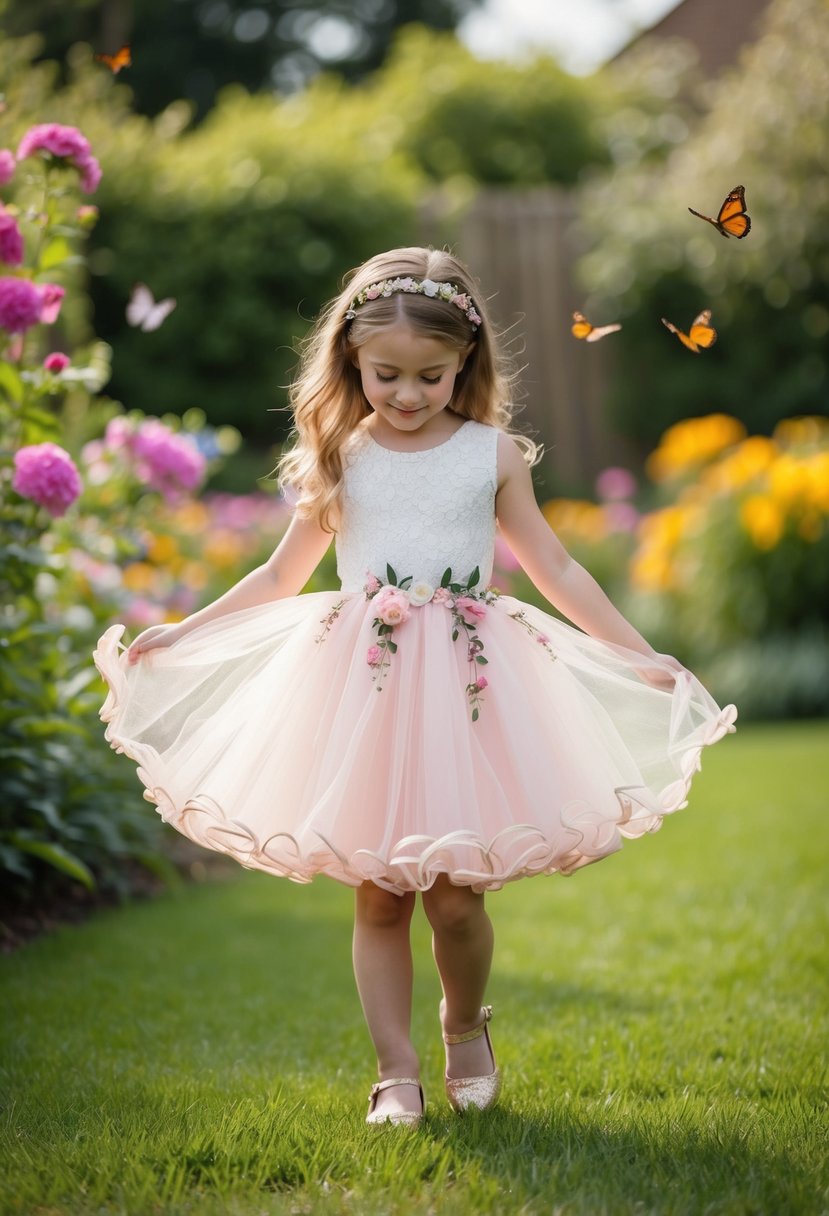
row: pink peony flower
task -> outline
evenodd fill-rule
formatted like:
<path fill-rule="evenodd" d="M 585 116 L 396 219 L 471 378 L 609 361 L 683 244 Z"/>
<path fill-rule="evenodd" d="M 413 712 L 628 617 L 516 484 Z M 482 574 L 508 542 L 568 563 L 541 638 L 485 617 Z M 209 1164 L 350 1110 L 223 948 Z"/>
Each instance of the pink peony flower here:
<path fill-rule="evenodd" d="M 92 154 L 89 142 L 77 128 L 54 123 L 34 125 L 23 137 L 17 150 L 17 161 L 23 160 L 39 152 L 44 152 L 60 160 L 67 161 L 80 171 L 81 188 L 88 193 L 94 192 L 100 182 L 101 172 L 98 162 Z"/>
<path fill-rule="evenodd" d="M 41 306 L 40 321 L 45 324 L 51 324 L 55 322 L 60 312 L 65 293 L 65 289 L 57 284 L 47 283 L 40 286 L 41 300 Z"/>
<path fill-rule="evenodd" d="M 11 266 L 18 266 L 22 264 L 24 256 L 24 247 L 22 235 L 16 220 L 12 214 L 0 207 L 0 261 Z"/>
<path fill-rule="evenodd" d="M 382 651 L 380 646 L 375 644 L 369 647 L 367 651 L 366 658 L 367 663 L 371 666 L 377 666 L 381 662 L 382 656 Z"/>
<path fill-rule="evenodd" d="M 58 374 L 65 370 L 70 364 L 71 360 L 67 355 L 61 352 L 53 352 L 46 356 L 43 362 L 44 368 L 48 371 Z"/>
<path fill-rule="evenodd" d="M 12 485 L 14 491 L 46 508 L 53 517 L 61 516 L 81 493 L 82 483 L 77 469 L 67 451 L 53 443 L 48 442 L 21 448 L 15 453 L 14 460 L 15 472 Z"/>
<path fill-rule="evenodd" d="M 373 601 L 377 617 L 384 625 L 395 626 L 402 624 L 410 617 L 410 603 L 405 592 L 394 586 L 386 585 L 378 592 Z"/>
<path fill-rule="evenodd" d="M 16 168 L 16 161 L 12 151 L 3 148 L 0 152 L 0 187 L 4 186 L 13 178 Z"/>
<path fill-rule="evenodd" d="M 172 431 L 157 419 L 148 419 L 140 425 L 130 444 L 131 451 L 136 461 L 136 472 L 151 488 L 160 491 L 167 501 L 173 501 L 180 496 L 182 490 L 194 490 L 204 476 L 207 462 L 192 440 Z"/>
<path fill-rule="evenodd" d="M 21 334 L 40 321 L 42 299 L 40 290 L 28 280 L 15 278 L 0 278 L 0 326 L 10 333 Z"/>
<path fill-rule="evenodd" d="M 487 610 L 483 603 L 469 596 L 461 596 L 455 602 L 455 607 L 467 624 L 474 625 L 484 620 L 486 616 Z"/>
<path fill-rule="evenodd" d="M 635 478 L 629 470 L 623 467 L 612 466 L 604 469 L 598 474 L 595 485 L 598 497 L 605 501 L 615 501 L 629 499 L 635 495 L 637 488 L 637 483 Z"/>
<path fill-rule="evenodd" d="M 487 687 L 489 682 L 485 676 L 481 675 L 477 679 L 475 683 L 477 689 L 482 691 Z"/>

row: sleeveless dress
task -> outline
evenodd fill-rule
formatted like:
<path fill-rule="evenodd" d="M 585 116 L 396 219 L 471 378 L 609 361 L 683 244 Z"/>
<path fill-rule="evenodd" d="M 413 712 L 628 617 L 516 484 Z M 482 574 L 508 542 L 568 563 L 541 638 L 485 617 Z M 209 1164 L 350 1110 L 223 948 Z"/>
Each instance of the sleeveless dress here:
<path fill-rule="evenodd" d="M 135 760 L 146 796 L 166 822 L 200 845 L 230 855 L 243 865 L 304 883 L 320 873 L 354 886 L 368 879 L 395 893 L 429 888 L 439 873 L 481 892 L 522 876 L 572 872 L 617 850 L 623 841 L 659 829 L 664 816 L 682 808 L 703 747 L 734 729 L 735 707 L 721 710 L 694 676 L 683 670 L 671 692 L 651 686 L 641 674 L 650 662 L 632 652 L 598 641 L 531 605 L 488 590 L 494 552 L 498 430 L 469 420 L 444 443 L 423 452 L 391 452 L 360 428 L 346 449 L 342 519 L 336 545 L 341 590 L 295 596 L 225 615 L 129 666 L 117 624 L 105 632 L 93 657 L 110 688 L 101 712 L 110 746 Z"/>

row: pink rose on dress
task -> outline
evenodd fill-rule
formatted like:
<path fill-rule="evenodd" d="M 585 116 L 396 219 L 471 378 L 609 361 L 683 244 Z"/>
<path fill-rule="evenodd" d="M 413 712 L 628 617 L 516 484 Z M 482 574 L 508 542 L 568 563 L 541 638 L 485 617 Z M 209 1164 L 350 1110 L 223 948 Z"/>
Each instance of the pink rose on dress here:
<path fill-rule="evenodd" d="M 22 447 L 15 453 L 14 460 L 15 471 L 12 486 L 15 492 L 43 506 L 54 517 L 61 516 L 81 493 L 82 483 L 77 469 L 69 454 L 62 447 L 50 442 Z"/>
<path fill-rule="evenodd" d="M 372 596 L 378 592 L 381 586 L 379 579 L 368 569 L 366 572 L 366 582 L 364 588 L 367 595 Z"/>
<path fill-rule="evenodd" d="M 373 599 L 377 617 L 383 624 L 394 627 L 403 623 L 410 617 L 410 605 L 408 597 L 404 591 L 395 586 L 385 585 Z"/>
<path fill-rule="evenodd" d="M 435 591 L 431 602 L 438 604 L 442 604 L 451 607 L 454 601 L 451 594 L 447 588 L 443 587 L 438 587 Z"/>
<path fill-rule="evenodd" d="M 45 370 L 58 374 L 65 370 L 70 365 L 70 357 L 61 352 L 52 352 L 44 358 L 43 365 Z"/>
<path fill-rule="evenodd" d="M 487 611 L 485 605 L 481 602 L 469 596 L 461 596 L 455 602 L 455 607 L 462 617 L 465 622 L 470 625 L 476 625 L 485 619 Z"/>
<path fill-rule="evenodd" d="M 24 255 L 24 247 L 22 235 L 15 218 L 11 213 L 0 207 L 0 261 L 11 266 L 18 266 L 22 264 Z"/>
<path fill-rule="evenodd" d="M 3 148 L 0 152 L 0 187 L 5 185 L 13 178 L 16 168 L 16 161 L 12 151 Z"/>
<path fill-rule="evenodd" d="M 366 658 L 367 663 L 371 666 L 377 666 L 381 662 L 382 656 L 382 651 L 380 646 L 375 644 L 369 647 L 367 651 Z"/>
<path fill-rule="evenodd" d="M 477 689 L 481 691 L 488 687 L 488 681 L 486 677 L 482 675 L 483 676 L 479 676 L 475 682 Z"/>

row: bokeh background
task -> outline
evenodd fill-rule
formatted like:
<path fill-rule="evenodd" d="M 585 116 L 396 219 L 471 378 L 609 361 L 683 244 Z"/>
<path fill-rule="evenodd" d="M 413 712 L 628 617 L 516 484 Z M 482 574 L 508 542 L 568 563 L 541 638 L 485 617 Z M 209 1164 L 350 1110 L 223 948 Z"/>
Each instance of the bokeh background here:
<path fill-rule="evenodd" d="M 95 192 L 83 194 L 71 163 L 37 155 L 21 159 L 2 188 L 4 230 L 20 229 L 24 256 L 0 268 L 5 278 L 65 288 L 55 320 L 0 330 L 3 627 L 0 865 L 14 901 L 53 889 L 126 890 L 146 871 L 171 876 L 170 846 L 140 800 L 131 766 L 109 755 L 96 714 L 104 692 L 89 659 L 96 637 L 116 619 L 133 631 L 187 615 L 269 556 L 288 521 L 270 474 L 291 428 L 285 397 L 302 334 L 348 270 L 379 249 L 409 243 L 450 244 L 477 272 L 518 369 L 519 426 L 545 444 L 536 487 L 550 524 L 653 643 L 693 667 L 721 701 L 736 701 L 743 719 L 824 716 L 829 708 L 829 177 L 829 29 L 823 0 L 733 0 L 725 9 L 706 0 L 595 0 L 582 6 L 466 0 L 204 0 L 8 1 L 0 6 L 0 147 L 13 153 L 34 124 L 59 123 L 81 130 L 104 173 Z M 42 491 L 14 480 L 21 451 L 57 443 L 80 477 L 72 502 L 48 511 Z M 712 215 L 733 185 L 744 183 L 753 227 L 745 241 L 725 240 L 686 208 Z M 685 330 L 702 309 L 711 308 L 719 341 L 696 356 L 659 323 L 664 316 Z M 569 329 L 574 308 L 623 330 L 591 345 L 574 339 Z M 537 594 L 500 543 L 495 582 L 527 600 Z M 175 308 L 130 324 L 126 310 L 139 282 Z M 127 44 L 133 63 L 115 74 L 98 58 Z M 309 586 L 337 585 L 330 553 Z M 56 350 L 69 356 L 65 368 L 43 363 Z"/>

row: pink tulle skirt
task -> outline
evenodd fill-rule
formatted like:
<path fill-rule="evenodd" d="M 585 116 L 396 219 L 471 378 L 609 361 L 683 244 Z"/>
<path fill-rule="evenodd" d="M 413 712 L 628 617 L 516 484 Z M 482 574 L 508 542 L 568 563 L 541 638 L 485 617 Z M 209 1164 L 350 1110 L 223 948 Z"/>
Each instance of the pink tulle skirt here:
<path fill-rule="evenodd" d="M 394 630 L 397 648 L 381 681 L 365 656 L 377 640 L 372 603 L 361 594 L 326 592 L 295 597 L 223 616 L 129 666 L 121 641 L 124 625 L 114 625 L 103 635 L 93 657 L 110 690 L 101 712 L 110 746 L 135 760 L 146 797 L 171 826 L 204 847 L 232 856 L 243 865 L 304 883 L 320 873 L 354 886 L 368 879 L 395 893 L 429 888 L 439 874 L 481 892 L 522 876 L 572 872 L 619 849 L 623 840 L 657 830 L 665 816 L 683 807 L 703 748 L 734 729 L 735 706 L 721 710 L 691 672 L 680 673 L 671 692 L 648 683 L 643 657 L 597 641 L 528 604 L 502 595 L 477 628 L 488 664 L 471 668 L 465 639 L 452 640 L 452 615 L 444 605 L 428 602 Z M 471 720 L 470 680 L 484 673 L 488 685 L 478 692 L 478 720 Z"/>

